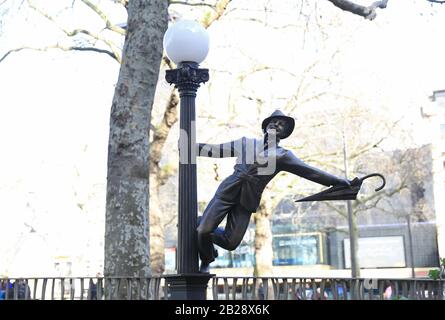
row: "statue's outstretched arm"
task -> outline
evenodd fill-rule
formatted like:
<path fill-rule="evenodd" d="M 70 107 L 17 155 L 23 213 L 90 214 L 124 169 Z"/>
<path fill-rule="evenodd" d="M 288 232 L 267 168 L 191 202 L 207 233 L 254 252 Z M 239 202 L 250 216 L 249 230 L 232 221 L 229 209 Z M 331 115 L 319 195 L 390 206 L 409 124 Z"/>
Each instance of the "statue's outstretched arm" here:
<path fill-rule="evenodd" d="M 347 179 L 341 178 L 311 166 L 302 161 L 289 151 L 282 161 L 280 169 L 297 175 L 304 178 L 323 185 L 325 186 L 342 185 L 351 185 Z"/>
<path fill-rule="evenodd" d="M 220 144 L 212 144 L 198 143 L 198 156 L 218 158 L 229 157 L 237 157 L 241 154 L 242 146 L 242 138 L 240 139 Z"/>

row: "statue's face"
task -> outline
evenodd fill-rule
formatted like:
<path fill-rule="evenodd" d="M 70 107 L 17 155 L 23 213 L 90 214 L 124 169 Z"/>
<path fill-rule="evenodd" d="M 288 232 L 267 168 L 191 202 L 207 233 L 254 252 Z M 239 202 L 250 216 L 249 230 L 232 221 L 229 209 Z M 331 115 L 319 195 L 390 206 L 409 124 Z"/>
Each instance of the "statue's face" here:
<path fill-rule="evenodd" d="M 282 137 L 286 127 L 286 123 L 285 120 L 279 119 L 272 119 L 269 123 L 266 128 L 266 132 L 271 133 L 272 130 L 275 130 L 276 134 L 276 136 L 280 138 Z"/>

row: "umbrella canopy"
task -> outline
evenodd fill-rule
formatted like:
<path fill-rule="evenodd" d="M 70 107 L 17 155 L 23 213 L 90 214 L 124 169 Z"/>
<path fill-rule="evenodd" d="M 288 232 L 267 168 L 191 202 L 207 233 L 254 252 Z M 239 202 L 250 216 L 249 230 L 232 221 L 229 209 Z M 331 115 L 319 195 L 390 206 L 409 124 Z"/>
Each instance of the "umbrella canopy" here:
<path fill-rule="evenodd" d="M 374 190 L 377 192 L 385 187 L 386 181 L 383 175 L 377 173 L 373 173 L 361 178 L 356 177 L 350 182 L 350 186 L 334 186 L 328 189 L 315 194 L 296 201 L 296 202 L 313 201 L 318 201 L 341 200 L 356 200 L 358 192 L 359 192 L 362 184 L 365 179 L 376 176 L 380 177 L 382 180 L 382 185 Z"/>

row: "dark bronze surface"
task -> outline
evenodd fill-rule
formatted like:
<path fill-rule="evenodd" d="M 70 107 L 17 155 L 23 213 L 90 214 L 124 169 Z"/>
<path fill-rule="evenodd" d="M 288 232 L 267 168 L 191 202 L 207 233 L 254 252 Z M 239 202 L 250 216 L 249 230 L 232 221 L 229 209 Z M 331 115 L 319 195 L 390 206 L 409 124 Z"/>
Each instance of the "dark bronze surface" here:
<path fill-rule="evenodd" d="M 374 190 L 377 192 L 384 188 L 386 181 L 383 175 L 377 173 L 373 173 L 361 178 L 356 178 L 351 181 L 350 186 L 334 186 L 328 189 L 313 195 L 304 198 L 296 201 L 296 202 L 313 201 L 343 200 L 356 200 L 358 192 L 359 192 L 362 184 L 365 179 L 376 176 L 380 177 L 382 180 L 382 185 Z"/>
<path fill-rule="evenodd" d="M 294 155 L 291 151 L 279 146 L 280 139 L 284 139 L 290 135 L 294 127 L 294 120 L 277 110 L 262 122 L 262 128 L 265 136 L 261 139 L 251 139 L 244 137 L 238 140 L 218 145 L 199 144 L 199 155 L 210 157 L 238 157 L 233 173 L 222 182 L 204 212 L 197 230 L 198 247 L 201 260 L 200 272 L 206 272 L 210 263 L 215 260 L 215 244 L 227 250 L 235 250 L 244 236 L 252 213 L 256 211 L 260 203 L 262 193 L 268 183 L 281 171 L 286 171 L 325 186 L 330 186 L 350 189 L 354 188 L 347 179 L 337 177 L 305 163 Z M 218 227 L 224 218 L 228 218 L 225 228 Z"/>

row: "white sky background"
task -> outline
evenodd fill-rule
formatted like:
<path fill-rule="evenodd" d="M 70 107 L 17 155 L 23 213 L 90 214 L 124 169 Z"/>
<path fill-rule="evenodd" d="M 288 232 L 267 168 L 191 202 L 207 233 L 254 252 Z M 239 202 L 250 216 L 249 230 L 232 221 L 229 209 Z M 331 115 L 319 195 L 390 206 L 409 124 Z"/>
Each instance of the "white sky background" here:
<path fill-rule="evenodd" d="M 119 69 L 119 64 L 106 55 L 75 52 L 63 52 L 55 49 L 47 52 L 22 51 L 7 58 L 0 66 L 0 141 L 2 152 L 0 163 L 0 220 L 8 224 L 0 236 L 2 257 L 8 256 L 4 252 L 11 253 L 21 241 L 27 243 L 17 252 L 16 265 L 5 266 L 15 274 L 29 273 L 29 266 L 19 265 L 25 260 L 42 261 L 41 255 L 47 252 L 49 261 L 53 261 L 55 256 L 77 255 L 87 250 L 87 239 L 95 239 L 96 246 L 103 242 L 104 215 L 109 112 Z M 36 17 L 34 11 L 25 11 L 6 21 L 0 41 L 0 49 L 2 53 L 7 49 L 24 45 L 40 47 L 53 44 L 61 37 L 54 25 Z M 68 26 L 80 23 L 84 25 L 90 23 L 89 15 L 77 12 L 75 21 L 63 20 Z M 24 220 L 32 225 L 47 241 L 28 241 L 38 236 L 23 225 Z M 95 259 L 103 253 L 95 249 L 88 258 Z M 46 264 L 36 273 L 49 274 Z M 5 272 L 4 260 L 0 260 L 0 273 Z M 82 212 L 78 204 L 85 205 Z M 91 270 L 92 275 L 101 270 Z M 83 21 L 77 21 L 83 15 Z"/>
<path fill-rule="evenodd" d="M 0 274 L 9 271 L 10 276 L 21 274 L 48 275 L 48 262 L 52 257 L 83 253 L 88 242 L 102 242 L 104 213 L 109 114 L 114 88 L 118 75 L 118 64 L 106 55 L 77 52 L 63 52 L 55 49 L 47 52 L 23 51 L 12 54 L 0 64 L 0 218 L 2 229 L 0 233 Z M 416 122 L 416 110 L 434 90 L 445 89 L 445 6 L 435 6 L 435 15 L 431 15 L 431 6 L 422 0 L 414 1 L 390 0 L 387 10 L 379 10 L 375 21 L 369 22 L 335 8 L 322 5 L 322 12 L 336 12 L 333 22 L 350 24 L 350 35 L 332 33 L 329 41 L 342 43 L 342 53 L 338 60 L 342 67 L 333 87 L 367 97 L 370 105 L 385 103 L 392 106 L 391 112 L 400 114 L 412 111 L 411 124 L 420 141 L 427 141 L 422 125 Z M 223 50 L 219 46 L 229 39 L 260 57 L 262 62 L 278 65 L 281 60 L 287 62 L 280 67 L 299 73 L 303 64 L 317 56 L 317 47 L 310 46 L 310 34 L 304 51 L 296 39 L 256 32 L 252 23 L 250 32 L 245 22 L 231 22 L 230 27 L 234 32 L 216 24 L 210 28 L 211 50 L 203 66 L 213 69 L 229 68 L 233 70 L 246 67 L 245 61 L 229 59 L 232 46 Z M 50 24 L 30 10 L 23 10 L 17 13 L 12 11 L 3 24 L 0 40 L 0 56 L 9 49 L 22 45 L 35 46 L 55 43 L 62 35 Z M 203 88 L 201 102 L 209 102 L 208 110 L 224 122 L 228 95 L 233 88 L 221 77 L 212 84 L 212 94 L 219 87 L 219 93 L 207 98 Z M 77 5 L 73 14 L 54 7 L 54 12 L 60 12 L 66 26 L 91 25 L 99 32 L 103 25 L 94 25 L 95 17 Z M 285 94 L 294 89 L 281 81 L 266 83 L 254 83 L 265 96 Z M 294 1 L 282 1 L 282 19 L 292 21 L 290 8 L 296 6 Z M 112 14 L 111 21 L 123 23 L 126 19 L 124 13 L 120 11 Z M 35 265 L 32 270 L 23 261 L 43 261 L 40 269 Z M 234 132 L 227 132 L 224 141 L 240 137 Z M 32 225 L 38 233 L 30 233 L 24 222 Z M 270 24 L 279 24 L 280 20 L 269 17 Z M 240 6 L 249 6 L 249 1 L 238 0 Z M 247 106 L 243 116 L 253 114 Z M 265 117 L 270 113 L 268 108 L 259 118 Z M 98 252 L 93 250 L 91 257 L 97 256 Z M 200 137 L 209 138 L 204 131 Z M 100 270 L 90 270 L 92 275 Z M 41 258 L 44 251 L 48 257 Z M 78 204 L 84 205 L 83 211 Z"/>

